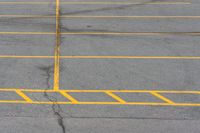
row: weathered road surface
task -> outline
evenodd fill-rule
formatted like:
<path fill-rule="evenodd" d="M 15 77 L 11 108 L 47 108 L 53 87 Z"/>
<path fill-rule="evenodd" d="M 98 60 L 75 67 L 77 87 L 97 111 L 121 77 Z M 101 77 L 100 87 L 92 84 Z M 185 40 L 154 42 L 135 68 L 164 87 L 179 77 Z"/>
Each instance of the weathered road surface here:
<path fill-rule="evenodd" d="M 200 99 L 200 0 L 194 0 L 79 0 L 33 0 L 29 1 L 25 0 L 0 0 L 0 130 L 1 133 L 190 133 L 200 133 Z"/>

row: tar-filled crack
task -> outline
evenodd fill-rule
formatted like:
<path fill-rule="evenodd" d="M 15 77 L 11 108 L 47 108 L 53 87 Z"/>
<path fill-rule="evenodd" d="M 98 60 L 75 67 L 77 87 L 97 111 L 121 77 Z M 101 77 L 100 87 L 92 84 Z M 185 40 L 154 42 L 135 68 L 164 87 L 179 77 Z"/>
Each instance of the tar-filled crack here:
<path fill-rule="evenodd" d="M 78 11 L 68 12 L 62 14 L 69 15 L 73 15 L 83 13 L 97 12 L 102 11 L 118 10 L 123 10 L 127 8 L 136 6 L 136 7 L 144 5 L 147 5 L 149 3 L 158 2 L 161 0 L 152 0 L 144 2 L 143 2 L 136 4 L 132 4 L 122 5 L 115 7 L 117 6 L 113 7 L 107 7 L 95 9 L 90 9 Z"/>

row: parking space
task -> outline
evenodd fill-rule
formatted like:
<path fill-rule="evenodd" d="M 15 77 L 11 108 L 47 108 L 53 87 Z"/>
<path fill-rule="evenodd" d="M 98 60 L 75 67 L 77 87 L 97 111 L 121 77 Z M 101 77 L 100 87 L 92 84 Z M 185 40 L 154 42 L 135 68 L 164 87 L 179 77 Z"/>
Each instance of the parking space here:
<path fill-rule="evenodd" d="M 88 0 L 45 0 L 41 1 L 35 0 L 30 1 L 4 0 L 0 0 L 0 116 L 3 121 L 0 127 L 6 132 L 13 133 L 19 130 L 23 133 L 32 132 L 44 133 L 45 132 L 70 132 L 74 133 L 81 132 L 85 133 L 90 132 L 119 133 L 123 132 L 130 133 L 134 132 L 143 133 L 156 132 L 154 133 L 167 132 L 175 133 L 180 132 L 187 133 L 191 127 L 191 133 L 198 133 L 199 116 L 200 80 L 199 82 L 200 48 L 200 31 L 199 0 L 150 0 L 108 0 L 94 1 Z M 14 122 L 12 129 L 6 127 Z M 9 120 L 10 116 L 13 120 Z M 111 125 L 110 129 L 107 125 Z"/>
<path fill-rule="evenodd" d="M 56 91 L 63 90 L 180 90 L 186 90 L 197 91 L 199 87 L 198 75 L 199 53 L 198 36 L 199 16 L 195 14 L 199 10 L 198 5 L 198 1 L 141 1 L 93 1 L 64 1 L 44 1 L 40 2 L 36 1 L 28 2 L 4 1 L 0 1 L 0 5 L 4 11 L 0 14 L 1 20 L 0 24 L 1 34 L 1 49 L 2 71 L 3 78 L 1 88 L 48 90 L 52 90 Z M 7 72 L 9 67 L 13 70 Z M 14 9 L 12 5 L 16 5 Z"/>

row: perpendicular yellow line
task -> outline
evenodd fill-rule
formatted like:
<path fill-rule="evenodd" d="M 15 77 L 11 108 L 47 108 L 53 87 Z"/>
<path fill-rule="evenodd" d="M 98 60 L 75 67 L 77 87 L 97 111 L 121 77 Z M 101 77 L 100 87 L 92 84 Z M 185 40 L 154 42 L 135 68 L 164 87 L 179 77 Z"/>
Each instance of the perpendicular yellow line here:
<path fill-rule="evenodd" d="M 76 103 L 68 102 L 56 102 L 56 104 L 60 104 L 73 105 L 130 105 L 147 106 L 182 106 L 195 107 L 199 107 L 200 105 L 200 103 L 173 103 L 175 104 L 163 103 L 147 102 L 129 102 L 125 103 L 115 102 L 80 102 Z M 1 101 L 0 102 L 2 104 L 55 104 L 55 102 L 51 102 L 39 101 L 35 101 L 29 102 L 25 101 L 13 100 L 12 101 L 8 100 L 3 100 Z"/>
<path fill-rule="evenodd" d="M 24 59 L 22 58 L 27 59 L 52 59 L 55 57 L 53 56 L 24 56 L 10 55 L 0 55 L 0 58 L 17 58 L 21 59 L 19 58 Z"/>
<path fill-rule="evenodd" d="M 60 0 L 56 0 L 56 43 L 55 47 L 54 62 L 54 88 L 52 89 L 56 90 L 59 90 L 59 80 L 60 76 L 59 78 L 60 74 Z"/>
<path fill-rule="evenodd" d="M 60 2 L 60 4 L 67 5 L 141 5 L 139 4 L 148 5 L 176 5 L 191 4 L 191 2 L 175 2 L 177 1 L 173 2 L 143 2 L 145 3 L 139 2 L 97 2 L 93 1 L 89 2 L 84 1 L 78 2 L 69 1 L 67 2 Z M 41 5 L 56 4 L 55 2 L 29 2 L 25 1 L 23 2 L 0 2 L 0 5 Z"/>
<path fill-rule="evenodd" d="M 198 35 L 199 37 L 200 33 L 200 32 L 63 32 L 60 34 L 65 35 L 109 35 L 124 36 L 142 36 L 140 35 L 145 36 L 154 36 L 169 35 L 192 35 L 196 36 Z"/>
<path fill-rule="evenodd" d="M 56 18 L 56 16 L 52 15 L 15 15 L 10 14 L 6 15 L 0 15 L 0 17 L 5 18 Z"/>
<path fill-rule="evenodd" d="M 59 56 L 60 59 L 178 59 L 195 60 L 199 60 L 200 58 L 200 56 Z M 55 56 L 24 56 L 8 55 L 0 55 L 0 58 L 6 58 L 27 59 L 55 59 Z"/>
<path fill-rule="evenodd" d="M 199 36 L 200 34 L 200 32 L 60 32 L 59 36 L 60 35 L 107 35 L 124 36 L 156 36 L 173 35 L 184 35 L 195 36 Z M 49 32 L 0 32 L 0 35 L 54 35 L 57 33 Z"/>
<path fill-rule="evenodd" d="M 51 32 L 0 32 L 0 35 L 55 35 L 55 33 Z"/>
<path fill-rule="evenodd" d="M 95 19 L 93 18 L 98 19 L 200 19 L 200 16 L 86 16 L 70 15 L 60 15 L 60 18 L 67 19 L 73 18 L 77 19 L 81 18 L 82 19 Z M 0 15 L 0 17 L 5 18 L 56 18 L 56 16 L 52 15 Z"/>
<path fill-rule="evenodd" d="M 59 58 L 68 59 L 200 59 L 200 56 L 62 56 Z"/>
<path fill-rule="evenodd" d="M 143 2 L 145 3 L 139 2 L 94 2 L 96 1 L 92 2 L 87 2 L 81 1 L 83 2 L 63 2 L 60 4 L 70 4 L 83 5 L 87 4 L 96 5 L 121 5 L 125 4 L 126 6 L 127 4 L 130 5 L 128 4 L 132 5 L 130 4 L 134 5 L 145 4 L 143 5 L 148 4 L 152 5 L 150 4 L 155 5 L 153 4 L 158 5 L 162 4 L 164 5 L 179 4 L 191 4 L 191 2 Z"/>
<path fill-rule="evenodd" d="M 64 92 L 72 92 L 76 93 L 76 92 L 80 93 L 84 92 L 83 93 L 87 92 L 92 93 L 104 93 L 108 92 L 117 93 L 149 93 L 153 92 L 158 93 L 166 93 L 183 94 L 200 94 L 200 91 L 196 90 L 71 90 L 67 89 L 63 90 L 63 89 L 58 90 L 54 90 L 48 89 L 50 90 L 44 89 L 28 89 L 12 88 L 0 88 L 0 92 L 9 91 L 14 91 L 31 92 L 59 92 L 57 93 Z"/>
<path fill-rule="evenodd" d="M 63 18 L 81 18 L 94 19 L 92 18 L 101 19 L 116 19 L 114 18 L 119 19 L 119 18 L 122 19 L 170 19 L 168 18 L 175 19 L 182 19 L 180 18 L 185 19 L 199 19 L 200 17 L 200 16 L 76 16 L 64 15 L 60 17 Z"/>

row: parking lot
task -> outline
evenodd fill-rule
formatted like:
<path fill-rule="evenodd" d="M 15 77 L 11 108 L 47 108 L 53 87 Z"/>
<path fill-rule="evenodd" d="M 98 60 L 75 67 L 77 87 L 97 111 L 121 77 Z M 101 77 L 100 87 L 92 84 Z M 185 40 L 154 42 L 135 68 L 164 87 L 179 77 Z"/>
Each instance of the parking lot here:
<path fill-rule="evenodd" d="M 0 122 L 0 129 L 5 133 L 80 133 L 161 133 L 199 133 L 200 115 L 200 22 L 200 0 L 93 0 L 42 0 L 23 1 L 21 0 L 0 0 Z"/>

